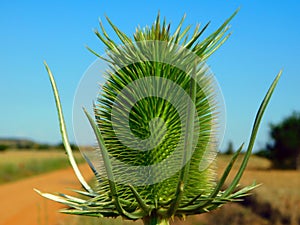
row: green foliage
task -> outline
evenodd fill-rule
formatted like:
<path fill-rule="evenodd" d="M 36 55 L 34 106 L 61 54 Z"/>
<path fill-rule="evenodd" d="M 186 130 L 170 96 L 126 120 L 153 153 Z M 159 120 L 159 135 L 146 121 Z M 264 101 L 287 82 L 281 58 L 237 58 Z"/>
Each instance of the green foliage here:
<path fill-rule="evenodd" d="M 55 149 L 65 149 L 63 142 L 58 143 L 57 145 L 53 146 Z M 73 150 L 79 150 L 79 147 L 76 145 L 71 143 L 70 145 Z"/>
<path fill-rule="evenodd" d="M 221 27 L 201 42 L 200 39 L 207 25 L 200 30 L 198 26 L 191 36 L 187 35 L 190 27 L 182 28 L 183 19 L 172 35 L 170 31 L 170 24 L 161 21 L 159 15 L 152 27 L 138 28 L 132 39 L 119 30 L 111 21 L 107 19 L 124 46 L 119 46 L 110 38 L 101 23 L 102 33 L 96 32 L 97 37 L 106 45 L 108 51 L 106 59 L 96 53 L 95 54 L 109 63 L 111 70 L 107 71 L 107 81 L 103 86 L 103 90 L 94 108 L 95 119 L 85 111 L 87 117 L 96 136 L 99 147 L 95 152 L 96 161 L 85 158 L 94 172 L 97 179 L 97 188 L 92 188 L 86 183 L 75 164 L 68 140 L 58 93 L 54 79 L 47 65 L 46 66 L 51 82 L 57 106 L 63 142 L 72 165 L 78 178 L 86 190 L 76 192 L 85 196 L 85 200 L 61 194 L 59 196 L 38 192 L 45 197 L 67 205 L 70 208 L 62 211 L 71 214 L 105 217 L 115 217 L 119 216 L 132 220 L 142 219 L 145 224 L 169 224 L 169 219 L 175 216 L 181 218 L 186 216 L 208 212 L 219 207 L 227 202 L 239 200 L 250 192 L 256 185 L 254 184 L 237 191 L 235 190 L 247 165 L 254 143 L 261 119 L 281 74 L 276 77 L 265 97 L 256 116 L 248 147 L 235 177 L 226 190 L 221 190 L 243 146 L 236 151 L 217 184 L 213 165 L 199 169 L 203 161 L 210 161 L 216 151 L 214 140 L 217 113 L 214 99 L 215 95 L 215 90 L 211 84 L 210 74 L 204 63 L 207 58 L 226 41 L 229 36 L 228 32 L 228 24 L 237 12 L 235 12 Z M 178 110 L 171 101 L 154 94 L 143 97 L 143 89 L 160 89 L 162 96 L 175 96 L 182 90 L 192 100 L 187 102 L 179 98 L 181 104 Z M 154 165 L 154 169 L 133 171 L 132 167 L 124 167 L 123 164 L 143 168 Z M 182 126 L 179 115 L 182 110 L 188 115 Z M 145 87 L 137 92 L 131 84 L 139 81 L 139 87 Z M 130 130 L 125 129 L 128 123 L 123 116 L 128 114 Z M 171 164 L 163 164 L 170 156 L 174 156 Z M 166 80 L 178 84 L 179 90 L 169 84 Z M 138 101 L 130 97 L 142 96 Z M 114 122 L 121 131 L 118 135 Z M 123 140 L 135 145 L 124 144 Z M 181 68 L 176 67 L 177 63 L 181 64 Z M 180 150 L 179 153 L 175 151 L 178 146 Z M 122 91 L 129 86 L 126 93 Z M 192 54 L 186 54 L 187 49 Z M 115 112 L 114 104 L 118 106 Z M 130 107 L 132 101 L 134 106 Z M 128 137 L 132 131 L 133 135 Z M 122 100 L 118 101 L 119 96 Z"/>
<path fill-rule="evenodd" d="M 300 113 L 295 111 L 294 113 L 281 121 L 277 124 L 270 124 L 270 132 L 271 142 L 267 146 L 268 151 L 270 151 L 270 157 L 272 161 L 275 168 L 286 169 L 300 169 Z"/>
<path fill-rule="evenodd" d="M 266 149 L 261 149 L 255 152 L 256 157 L 257 156 L 262 157 L 267 159 L 271 159 L 271 154 L 270 150 Z"/>
<path fill-rule="evenodd" d="M 9 146 L 1 144 L 0 145 L 0 152 L 3 151 L 5 151 Z"/>
<path fill-rule="evenodd" d="M 224 154 L 228 155 L 232 155 L 234 152 L 233 142 L 231 141 L 229 141 L 227 148 L 224 153 Z"/>
<path fill-rule="evenodd" d="M 51 148 L 51 145 L 47 144 L 38 144 L 36 147 L 37 149 L 42 150 L 47 150 Z"/>
<path fill-rule="evenodd" d="M 31 141 L 23 141 L 21 140 L 17 142 L 16 147 L 18 149 L 26 149 L 24 150 L 33 149 L 35 144 L 35 143 Z"/>

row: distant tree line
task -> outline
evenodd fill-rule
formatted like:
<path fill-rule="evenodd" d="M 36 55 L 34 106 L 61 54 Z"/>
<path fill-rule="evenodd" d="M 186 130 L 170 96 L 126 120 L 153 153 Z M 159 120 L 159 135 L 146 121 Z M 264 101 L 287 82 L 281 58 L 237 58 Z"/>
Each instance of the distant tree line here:
<path fill-rule="evenodd" d="M 38 143 L 30 140 L 24 139 L 0 139 L 0 152 L 3 151 L 10 149 L 23 150 L 47 150 L 64 149 L 63 143 L 54 144 L 50 144 Z M 79 149 L 77 145 L 73 144 L 71 144 L 71 148 L 74 150 L 78 150 Z"/>

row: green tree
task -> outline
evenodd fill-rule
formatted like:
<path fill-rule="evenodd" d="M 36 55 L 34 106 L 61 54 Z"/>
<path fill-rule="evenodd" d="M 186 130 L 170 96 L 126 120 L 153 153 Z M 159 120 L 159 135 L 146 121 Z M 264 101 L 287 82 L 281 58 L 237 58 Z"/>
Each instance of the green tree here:
<path fill-rule="evenodd" d="M 234 148 L 233 143 L 234 142 L 230 141 L 229 140 L 227 148 L 225 152 L 226 155 L 230 155 L 234 153 Z"/>
<path fill-rule="evenodd" d="M 267 148 L 270 152 L 270 156 L 272 161 L 275 168 L 286 169 L 300 169 L 300 112 L 295 112 L 289 116 L 283 119 L 280 123 L 276 124 L 270 124 L 270 132 L 271 142 L 267 144 Z"/>
<path fill-rule="evenodd" d="M 3 151 L 5 151 L 9 146 L 2 144 L 0 144 L 0 152 Z"/>
<path fill-rule="evenodd" d="M 55 148 L 56 149 L 64 149 L 65 147 L 64 148 L 64 144 L 65 143 L 61 142 L 54 146 Z M 79 150 L 79 147 L 75 144 L 70 143 L 70 147 L 74 150 Z"/>

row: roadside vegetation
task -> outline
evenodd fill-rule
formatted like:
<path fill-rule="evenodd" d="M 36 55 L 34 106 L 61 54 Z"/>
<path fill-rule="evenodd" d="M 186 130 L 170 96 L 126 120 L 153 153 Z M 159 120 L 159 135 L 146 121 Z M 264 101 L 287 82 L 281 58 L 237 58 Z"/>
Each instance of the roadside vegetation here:
<path fill-rule="evenodd" d="M 53 149 L 50 151 L 31 149 L 24 150 L 20 151 L 20 149 L 8 149 L 5 151 L 0 152 L 0 185 L 8 182 L 12 182 L 18 180 L 30 177 L 36 175 L 68 167 L 69 163 L 64 151 L 56 149 Z M 79 152 L 75 153 L 77 159 L 81 162 L 83 161 L 80 156 Z"/>

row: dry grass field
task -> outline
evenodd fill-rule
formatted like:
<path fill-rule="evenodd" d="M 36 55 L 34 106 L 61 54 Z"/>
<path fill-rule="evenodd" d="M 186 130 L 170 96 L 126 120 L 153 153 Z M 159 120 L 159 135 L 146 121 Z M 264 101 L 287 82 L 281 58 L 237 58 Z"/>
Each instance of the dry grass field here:
<path fill-rule="evenodd" d="M 17 150 L 12 149 L 12 150 L 5 151 L 0 153 L 0 165 L 4 164 L 5 163 L 17 164 L 24 163 L 34 160 L 42 160 L 54 158 L 64 158 L 67 160 L 66 156 L 63 150 L 44 151 L 42 150 L 30 150 L 22 151 L 15 149 Z"/>
<path fill-rule="evenodd" d="M 252 156 L 249 162 L 249 165 L 241 181 L 241 185 L 246 185 L 251 184 L 254 180 L 255 182 L 262 185 L 255 190 L 253 195 L 246 199 L 242 204 L 245 206 L 257 215 L 269 221 L 269 224 L 285 224 L 300 225 L 300 171 L 290 170 L 276 170 L 270 169 L 270 162 L 265 159 L 253 156 Z M 218 162 L 220 170 L 224 167 L 225 161 L 228 161 L 225 156 L 221 156 Z M 234 173 L 231 174 L 233 177 Z"/>
<path fill-rule="evenodd" d="M 27 151 L 13 150 L 14 149 L 0 152 L 0 184 L 14 181 L 26 178 L 35 175 L 51 171 L 68 167 L 69 163 L 66 155 L 64 150 L 53 150 L 49 151 L 35 150 L 25 150 Z M 76 152 L 77 158 L 80 158 L 80 153 Z"/>

